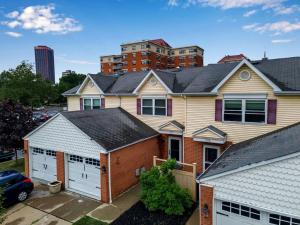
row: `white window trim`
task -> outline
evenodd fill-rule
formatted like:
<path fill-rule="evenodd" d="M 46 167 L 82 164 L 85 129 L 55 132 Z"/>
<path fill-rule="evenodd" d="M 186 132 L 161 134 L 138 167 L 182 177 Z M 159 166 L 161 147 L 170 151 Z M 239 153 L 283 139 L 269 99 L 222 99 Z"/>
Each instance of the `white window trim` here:
<path fill-rule="evenodd" d="M 156 96 L 157 97 L 151 96 L 145 96 L 141 98 L 141 115 L 144 116 L 151 116 L 162 117 L 167 116 L 167 99 L 166 97 L 162 97 Z M 155 100 L 157 99 L 161 100 L 161 99 L 165 100 L 165 115 L 155 115 Z M 152 100 L 152 115 L 148 114 L 144 114 L 143 111 L 143 101 L 144 99 L 148 99 Z M 145 107 L 149 107 L 151 106 L 147 106 Z"/>
<path fill-rule="evenodd" d="M 171 159 L 171 139 L 175 140 L 179 140 L 179 146 L 180 144 L 179 149 L 179 161 L 176 162 L 182 162 L 182 138 L 178 137 L 170 136 L 168 139 L 168 158 Z"/>
<path fill-rule="evenodd" d="M 205 160 L 205 149 L 208 148 L 212 148 L 217 149 L 217 159 L 219 158 L 221 153 L 220 148 L 219 146 L 213 145 L 203 145 L 203 172 L 209 168 L 212 164 L 206 169 L 205 168 L 206 161 Z"/>
<path fill-rule="evenodd" d="M 268 99 L 264 98 L 224 98 L 222 102 L 222 122 L 227 123 L 233 123 L 254 124 L 263 125 L 267 124 L 268 111 L 268 107 L 267 102 L 268 104 Z M 246 103 L 247 100 L 264 100 L 265 102 L 265 121 L 263 122 L 247 122 L 245 121 Z M 242 101 L 242 121 L 225 121 L 224 119 L 225 105 L 225 101 L 227 100 L 237 100 Z"/>
<path fill-rule="evenodd" d="M 100 107 L 101 110 L 101 97 L 89 97 L 85 96 L 84 98 L 83 96 L 83 110 L 86 110 L 85 107 L 84 101 L 88 99 L 91 100 L 91 110 L 95 109 L 92 107 L 94 107 L 93 104 L 93 100 L 95 99 L 99 99 Z"/>

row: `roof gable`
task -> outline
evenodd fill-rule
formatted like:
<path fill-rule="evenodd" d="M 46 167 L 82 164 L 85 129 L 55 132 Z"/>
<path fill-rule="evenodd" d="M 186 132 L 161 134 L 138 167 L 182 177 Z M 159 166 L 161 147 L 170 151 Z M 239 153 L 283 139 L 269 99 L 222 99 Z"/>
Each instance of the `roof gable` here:
<path fill-rule="evenodd" d="M 159 131 L 160 133 L 173 134 L 177 134 L 181 135 L 183 132 L 185 128 L 184 125 L 183 125 L 175 120 L 171 121 L 170 121 L 164 124 L 159 127 Z"/>
<path fill-rule="evenodd" d="M 193 135 L 193 139 L 194 141 L 198 141 L 212 143 L 220 143 L 222 144 L 226 142 L 227 138 L 227 134 L 215 127 L 211 125 L 209 126 L 194 132 Z"/>
<path fill-rule="evenodd" d="M 248 66 L 252 71 L 253 71 L 263 80 L 270 86 L 272 87 L 274 92 L 279 92 L 282 90 L 275 84 L 266 76 L 253 65 L 246 59 L 245 59 L 242 61 L 228 74 L 213 88 L 211 92 L 213 92 L 217 93 L 222 86 L 234 75 L 235 75 L 238 70 L 244 65 Z"/>
<path fill-rule="evenodd" d="M 90 75 L 87 75 L 85 79 L 82 83 L 80 87 L 78 89 L 76 93 L 76 94 L 80 94 L 84 93 L 89 94 L 103 94 L 103 92 L 96 82 L 94 81 Z"/>
<path fill-rule="evenodd" d="M 153 85 L 157 85 L 158 82 L 164 89 L 165 89 L 166 93 L 172 93 L 171 89 L 167 86 L 165 82 L 161 79 L 155 71 L 151 70 L 149 72 L 139 84 L 135 89 L 133 92 L 133 94 L 136 94 L 147 84 L 152 82 L 150 80 L 152 76 L 157 80 L 157 83 L 153 82 L 153 84 Z M 152 85 L 152 84 L 148 84 L 151 85 Z"/>

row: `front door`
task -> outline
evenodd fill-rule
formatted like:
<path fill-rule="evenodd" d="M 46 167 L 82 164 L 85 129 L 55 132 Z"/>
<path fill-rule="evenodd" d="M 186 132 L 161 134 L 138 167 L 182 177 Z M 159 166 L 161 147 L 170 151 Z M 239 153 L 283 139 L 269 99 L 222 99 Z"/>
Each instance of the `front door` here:
<path fill-rule="evenodd" d="M 169 141 L 168 145 L 169 151 L 169 158 L 172 159 L 176 159 L 176 161 L 181 162 L 182 160 L 182 154 L 181 150 L 182 142 L 180 137 L 169 137 Z"/>

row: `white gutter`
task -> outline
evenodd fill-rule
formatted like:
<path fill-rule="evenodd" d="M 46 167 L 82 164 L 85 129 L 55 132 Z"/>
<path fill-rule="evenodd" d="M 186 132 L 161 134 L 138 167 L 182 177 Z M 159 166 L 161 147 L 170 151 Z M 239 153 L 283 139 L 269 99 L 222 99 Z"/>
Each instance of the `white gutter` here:
<path fill-rule="evenodd" d="M 275 92 L 273 93 L 277 96 L 284 95 L 282 96 L 287 96 L 292 95 L 290 96 L 296 95 L 300 95 L 300 91 L 283 91 L 279 92 Z"/>
<path fill-rule="evenodd" d="M 171 93 L 168 95 L 175 96 L 216 96 L 219 94 L 216 92 L 200 92 L 198 93 Z"/>
<path fill-rule="evenodd" d="M 109 172 L 108 176 L 109 174 L 109 202 L 111 205 L 112 201 L 112 197 L 111 182 L 111 155 L 109 151 L 108 156 L 108 160 Z"/>

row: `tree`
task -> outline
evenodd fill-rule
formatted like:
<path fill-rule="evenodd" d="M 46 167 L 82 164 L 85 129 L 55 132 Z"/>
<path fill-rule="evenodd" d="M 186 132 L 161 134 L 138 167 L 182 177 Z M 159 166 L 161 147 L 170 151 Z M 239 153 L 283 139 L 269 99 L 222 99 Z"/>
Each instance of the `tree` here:
<path fill-rule="evenodd" d="M 0 100 L 10 99 L 15 102 L 18 102 L 26 106 L 39 106 L 53 102 L 57 97 L 58 94 L 55 88 L 55 86 L 48 81 L 43 80 L 42 77 L 33 73 L 33 66 L 24 61 L 14 69 L 11 69 L 7 71 L 3 71 L 0 75 Z"/>
<path fill-rule="evenodd" d="M 192 198 L 188 190 L 182 188 L 175 182 L 175 178 L 172 173 L 172 170 L 175 169 L 176 164 L 176 160 L 168 160 L 158 167 L 153 167 L 150 171 L 146 172 L 141 175 L 141 199 L 144 204 L 148 210 L 153 211 L 160 210 L 164 212 L 168 215 L 182 215 L 186 209 L 191 207 L 193 203 Z"/>
<path fill-rule="evenodd" d="M 23 147 L 23 142 L 22 138 L 27 134 L 34 129 L 35 125 L 32 119 L 32 111 L 26 108 L 18 102 L 17 104 L 10 100 L 6 100 L 1 102 L 0 103 L 0 149 L 14 151 L 17 156 L 16 150 Z"/>
<path fill-rule="evenodd" d="M 87 75 L 82 74 L 78 74 L 74 72 L 60 78 L 59 82 L 57 86 L 58 99 L 57 100 L 58 103 L 62 103 L 66 102 L 66 98 L 62 96 L 62 93 L 82 83 L 86 76 Z"/>

